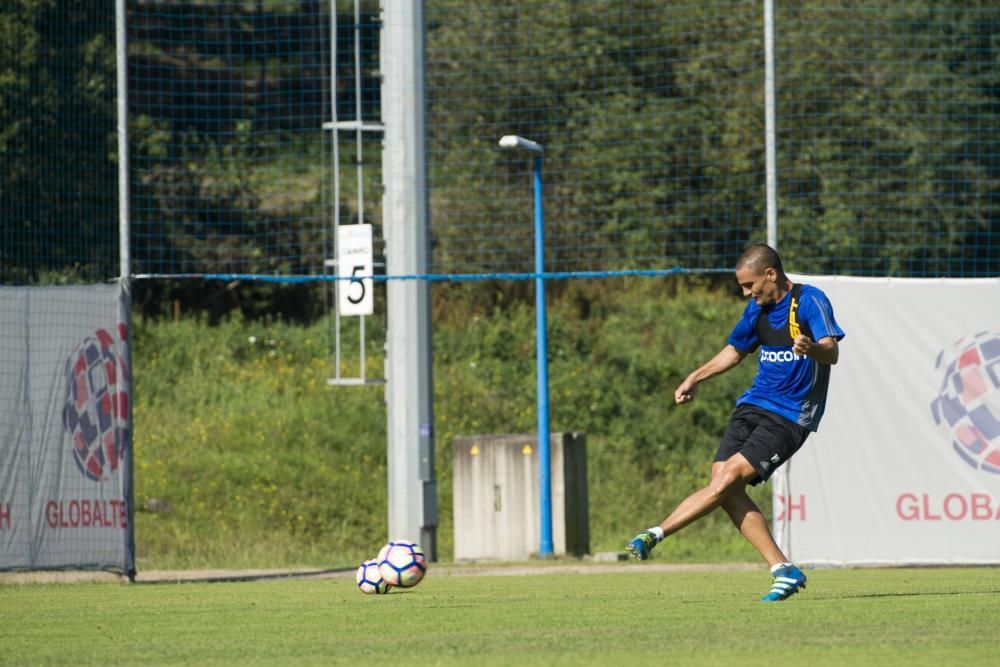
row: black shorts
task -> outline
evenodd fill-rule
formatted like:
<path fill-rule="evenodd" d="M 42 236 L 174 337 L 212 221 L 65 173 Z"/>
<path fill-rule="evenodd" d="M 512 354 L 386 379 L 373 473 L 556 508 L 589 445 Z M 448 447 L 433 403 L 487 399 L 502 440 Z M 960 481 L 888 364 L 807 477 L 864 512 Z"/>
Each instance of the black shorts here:
<path fill-rule="evenodd" d="M 750 484 L 755 485 L 767 480 L 773 472 L 792 456 L 802 445 L 810 433 L 808 429 L 762 408 L 748 404 L 742 404 L 734 410 L 715 457 L 715 461 L 726 461 L 734 454 L 741 453 L 759 474 Z"/>

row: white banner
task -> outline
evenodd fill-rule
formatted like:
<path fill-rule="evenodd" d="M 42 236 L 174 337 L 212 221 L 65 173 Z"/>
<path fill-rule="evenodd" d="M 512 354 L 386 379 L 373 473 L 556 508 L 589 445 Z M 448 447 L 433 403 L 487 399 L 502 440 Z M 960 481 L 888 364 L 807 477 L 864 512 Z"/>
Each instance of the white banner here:
<path fill-rule="evenodd" d="M 0 376 L 0 569 L 92 568 L 134 572 L 134 550 L 131 507 L 131 470 L 130 375 L 124 298 L 118 284 L 65 287 L 26 287 L 0 288 L 0 363 L 5 371 Z"/>
<path fill-rule="evenodd" d="M 917 564 L 1000 563 L 1000 279 L 964 280 L 898 279 L 798 276 L 793 279 L 820 287 L 828 296 L 845 334 L 838 363 L 832 371 L 826 414 L 820 428 L 774 479 L 773 507 L 776 538 L 789 557 L 804 564 Z"/>

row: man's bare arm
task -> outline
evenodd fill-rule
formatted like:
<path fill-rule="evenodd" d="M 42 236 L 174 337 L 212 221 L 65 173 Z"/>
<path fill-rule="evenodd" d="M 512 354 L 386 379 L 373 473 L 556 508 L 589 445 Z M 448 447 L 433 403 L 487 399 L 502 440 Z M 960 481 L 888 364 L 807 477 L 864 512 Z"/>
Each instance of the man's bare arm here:
<path fill-rule="evenodd" d="M 748 354 L 740 351 L 728 344 L 714 356 L 714 357 L 690 374 L 675 390 L 675 403 L 682 404 L 690 402 L 694 399 L 696 386 L 703 381 L 723 373 L 738 365 Z"/>

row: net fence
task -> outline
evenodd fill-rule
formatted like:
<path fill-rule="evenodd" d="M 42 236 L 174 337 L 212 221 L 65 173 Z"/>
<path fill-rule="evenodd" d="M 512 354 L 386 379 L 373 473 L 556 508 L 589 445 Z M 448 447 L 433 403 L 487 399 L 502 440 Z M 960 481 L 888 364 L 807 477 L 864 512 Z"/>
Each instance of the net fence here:
<path fill-rule="evenodd" d="M 466 10 L 459 1 L 430 4 L 427 35 L 432 224 L 436 240 L 435 267 L 442 272 L 529 271 L 532 262 L 531 195 L 527 159 L 496 150 L 499 136 L 518 133 L 544 145 L 546 264 L 552 271 L 596 271 L 682 267 L 694 270 L 727 267 L 747 237 L 764 228 L 762 142 L 760 3 L 554 2 L 480 3 Z M 471 236 L 479 243 L 461 243 Z"/>
<path fill-rule="evenodd" d="M 514 132 L 545 144 L 547 264 L 570 271 L 681 267 L 692 270 L 727 269 L 745 244 L 765 240 L 765 186 L 763 2 L 534 2 L 504 4 L 429 3 L 428 57 L 432 182 L 432 221 L 436 234 L 435 264 L 442 273 L 529 269 L 531 243 L 525 161 L 495 151 L 495 138 Z M 778 241 L 788 265 L 801 272 L 904 276 L 985 276 L 1000 271 L 1000 226 L 997 207 L 998 7 L 990 2 L 779 2 L 775 17 L 778 215 Z"/>
<path fill-rule="evenodd" d="M 727 271 L 741 248 L 766 235 L 763 3 L 714 0 L 695 2 L 524 0 L 512 4 L 430 0 L 426 4 L 426 91 L 432 272 L 450 276 L 531 272 L 532 240 L 530 160 L 497 148 L 499 136 L 517 133 L 544 145 L 546 268 L 552 272 L 613 272 L 633 269 Z M 377 253 L 381 255 L 381 134 L 335 128 L 334 123 L 380 123 L 379 3 L 276 0 L 233 2 L 145 0 L 128 3 L 130 148 L 133 275 L 153 276 L 237 274 L 276 279 L 328 276 L 335 224 L 374 223 Z M 1000 274 L 1000 128 L 999 8 L 992 2 L 822 2 L 778 3 L 775 14 L 778 242 L 790 268 L 799 272 L 903 276 L 987 276 Z M 2 280 L 9 285 L 108 280 L 117 274 L 114 42 L 113 4 L 54 4 L 0 12 L 4 41 L 0 190 Z"/>
<path fill-rule="evenodd" d="M 330 231 L 329 163 L 321 124 L 330 117 L 330 16 L 319 3 L 139 2 L 129 11 L 129 71 L 133 188 L 133 273 L 157 275 L 220 273 L 287 275 L 321 273 Z M 347 107 L 351 100 L 344 94 L 337 99 Z"/>
<path fill-rule="evenodd" d="M 302 374 L 278 335 L 260 335 L 261 313 L 321 320 L 328 303 L 336 226 L 360 222 L 374 226 L 376 267 L 385 265 L 382 214 L 381 54 L 381 10 L 376 0 L 129 0 L 127 6 L 131 273 L 156 307 L 146 308 L 113 283 L 119 272 L 114 3 L 22 2 L 0 4 L 0 280 L 8 378 L 1 382 L 4 480 L 0 526 L 7 567 L 59 567 L 67 562 L 128 570 L 135 564 L 122 508 L 131 507 L 131 419 L 126 306 L 180 320 L 181 303 L 221 316 L 236 310 L 220 349 L 201 347 L 202 329 L 176 327 L 164 334 L 184 354 L 158 359 L 161 340 L 149 333 L 145 371 L 171 366 L 166 380 L 137 392 L 176 404 L 182 423 L 144 421 L 146 455 L 142 512 L 157 513 L 181 474 L 216 475 L 213 465 L 174 464 L 171 458 L 192 442 L 207 450 L 244 444 L 258 469 L 247 489 L 274 489 L 271 441 L 315 444 L 309 464 L 290 468 L 289 485 L 305 487 L 300 470 L 316 470 L 315 484 L 375 487 L 385 468 L 373 452 L 385 398 L 336 396 L 337 420 L 326 392 L 307 411 L 299 398 L 331 377 L 321 362 Z M 425 0 L 426 110 L 430 254 L 428 281 L 533 277 L 531 160 L 498 148 L 499 137 L 516 133 L 544 145 L 546 270 L 578 278 L 628 273 L 727 272 L 744 245 L 767 238 L 763 2 L 719 0 L 696 2 L 525 0 L 511 3 Z M 778 243 L 788 269 L 801 273 L 907 277 L 1000 276 L 1000 6 L 985 0 L 806 1 L 778 4 L 775 19 Z M 607 317 L 606 345 L 554 321 L 554 421 L 604 438 L 600 470 L 628 457 L 650 461 L 716 434 L 707 426 L 676 448 L 663 443 L 659 384 L 677 368 L 646 349 L 671 349 L 674 339 L 648 337 L 662 322 L 721 313 L 670 297 L 641 316 Z M 530 349 L 515 342 L 531 329 L 528 313 L 511 302 L 495 335 L 477 315 L 435 334 L 438 341 L 467 347 L 439 377 L 444 397 L 436 417 L 439 443 L 458 433 L 530 429 Z M 293 521 L 276 500 L 252 520 L 261 537 L 315 523 L 317 532 L 367 533 L 384 499 L 371 497 L 353 524 L 317 496 Z M 359 363 L 377 367 L 384 312 L 376 312 L 374 327 L 349 330 L 344 349 L 360 348 Z M 260 393 L 226 395 L 253 424 L 248 439 L 233 435 L 216 389 L 258 383 Z M 301 345 L 310 362 L 330 350 L 305 333 Z M 339 434 L 315 426 L 346 422 L 350 446 L 332 446 Z M 627 301 L 659 298 L 658 285 L 646 280 Z M 568 346 L 602 350 L 584 363 L 563 355 Z M 671 474 L 690 482 L 694 449 Z M 25 531 L 27 516 L 39 533 L 55 531 L 44 545 Z M 340 330 L 335 328 L 335 368 L 340 378 Z M 585 295 L 575 305 L 588 320 L 592 301 Z M 212 384 L 210 401 L 188 389 Z M 685 365 L 695 348 L 677 347 Z M 621 487 L 610 473 L 600 488 Z M 174 378 L 193 367 L 188 385 Z"/>
<path fill-rule="evenodd" d="M 778 169 L 781 247 L 796 268 L 826 273 L 877 276 L 996 276 L 1000 271 L 1000 86 L 1000 5 L 978 2 L 918 2 L 782 3 L 778 16 Z"/>
<path fill-rule="evenodd" d="M 115 20 L 113 3 L 4 3 L 0 8 L 0 254 L 0 283 L 7 285 L 40 284 L 103 280 L 118 274 L 118 226 L 116 146 Z"/>

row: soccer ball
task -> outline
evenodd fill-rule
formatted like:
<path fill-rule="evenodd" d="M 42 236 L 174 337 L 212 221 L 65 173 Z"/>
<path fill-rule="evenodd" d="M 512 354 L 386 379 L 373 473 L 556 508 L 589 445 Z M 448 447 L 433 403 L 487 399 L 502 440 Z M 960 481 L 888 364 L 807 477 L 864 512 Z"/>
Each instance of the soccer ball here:
<path fill-rule="evenodd" d="M 393 586 L 412 587 L 418 584 L 425 575 L 427 568 L 424 552 L 418 544 L 402 540 L 396 540 L 388 543 L 380 550 L 376 560 L 383 579 Z"/>
<path fill-rule="evenodd" d="M 375 559 L 369 559 L 360 564 L 356 573 L 356 581 L 358 586 L 361 591 L 367 594 L 380 594 L 388 592 L 391 587 L 382 576 L 378 563 Z"/>

